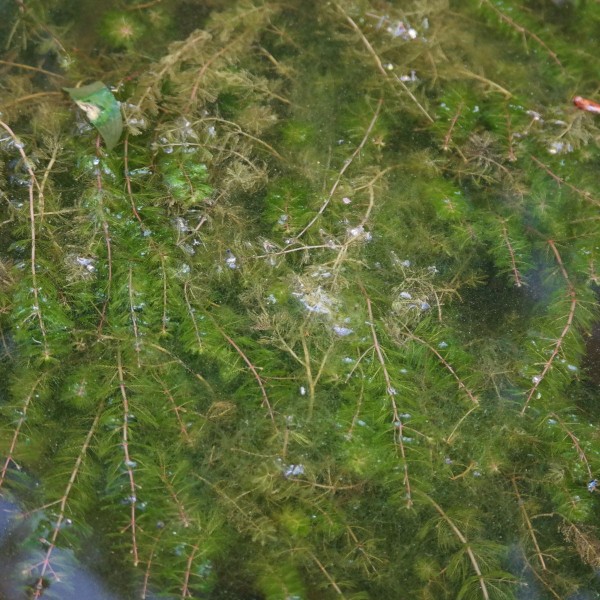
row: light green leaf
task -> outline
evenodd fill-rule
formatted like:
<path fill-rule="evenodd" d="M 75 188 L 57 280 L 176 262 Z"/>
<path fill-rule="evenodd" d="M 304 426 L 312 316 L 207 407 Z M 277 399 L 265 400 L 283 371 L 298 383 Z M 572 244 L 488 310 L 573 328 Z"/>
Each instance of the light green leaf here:
<path fill-rule="evenodd" d="M 118 143 L 123 129 L 123 122 L 119 103 L 104 83 L 97 81 L 88 85 L 76 88 L 63 88 L 70 96 L 73 101 L 83 110 L 90 121 L 96 128 L 102 137 L 109 152 Z"/>

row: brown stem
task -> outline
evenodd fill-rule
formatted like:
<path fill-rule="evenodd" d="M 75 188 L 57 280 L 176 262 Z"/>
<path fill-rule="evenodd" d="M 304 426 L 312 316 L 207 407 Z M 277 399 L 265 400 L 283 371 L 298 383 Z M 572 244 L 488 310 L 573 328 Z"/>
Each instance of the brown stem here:
<path fill-rule="evenodd" d="M 124 144 L 124 175 L 126 184 L 126 188 L 132 209 L 134 215 L 144 230 L 144 225 L 135 205 L 134 197 L 132 192 L 132 188 L 130 175 L 129 170 L 129 164 L 128 147 L 129 133 L 127 133 L 125 137 Z"/>
<path fill-rule="evenodd" d="M 180 413 L 182 412 L 186 412 L 186 409 L 176 403 L 175 399 L 164 383 L 157 376 L 156 378 L 161 386 L 163 392 L 168 399 L 170 404 L 172 405 L 172 409 L 176 416 L 180 431 L 181 434 L 187 444 L 191 444 L 192 441 L 190 436 L 184 423 Z"/>
<path fill-rule="evenodd" d="M 179 499 L 171 481 L 168 476 L 166 468 L 164 464 L 161 464 L 161 473 L 160 477 L 169 495 L 177 508 L 178 514 L 183 527 L 187 528 L 191 525 L 191 520 L 187 514 L 184 505 Z"/>
<path fill-rule="evenodd" d="M 448 515 L 431 497 L 425 496 L 431 503 L 435 509 L 449 526 L 457 538 L 464 546 L 472 566 L 478 578 L 483 597 L 485 600 L 489 600 L 490 598 L 481 569 L 474 553 L 469 544 L 468 540 Z"/>
<path fill-rule="evenodd" d="M 537 571 L 533 566 L 530 561 L 528 557 L 523 553 L 523 558 L 525 562 L 529 569 L 533 574 L 540 582 L 550 593 L 557 600 L 563 600 L 564 596 L 557 593 L 549 584 Z"/>
<path fill-rule="evenodd" d="M 479 399 L 475 396 L 458 375 L 454 369 L 438 351 L 437 349 L 422 339 L 416 336 L 411 332 L 407 330 L 405 334 L 408 337 L 422 344 L 430 350 L 439 360 L 442 364 L 451 374 L 457 382 L 458 386 L 468 397 L 475 405 L 479 404 Z"/>
<path fill-rule="evenodd" d="M 366 300 L 369 323 L 371 334 L 376 355 L 381 366 L 386 386 L 386 392 L 389 398 L 392 409 L 392 415 L 396 444 L 400 451 L 403 469 L 404 473 L 403 480 L 406 492 L 406 503 L 408 509 L 413 505 L 411 486 L 409 477 L 408 464 L 404 443 L 404 425 L 399 413 L 395 397 L 396 391 L 392 384 L 391 378 L 389 374 L 383 352 L 378 339 L 374 324 L 374 318 L 371 301 L 366 292 L 365 288 L 361 285 L 361 290 Z"/>
<path fill-rule="evenodd" d="M 56 73 L 37 67 L 25 64 L 4 60 L 0 60 L 0 64 L 25 70 L 28 70 L 45 74 L 46 75 L 59 78 L 64 80 L 66 79 L 62 74 Z M 57 94 L 60 92 L 54 92 Z"/>
<path fill-rule="evenodd" d="M 508 160 L 511 162 L 515 162 L 517 159 L 514 149 L 513 137 L 510 113 L 507 108 L 506 112 L 507 130 L 508 154 Z"/>
<path fill-rule="evenodd" d="M 569 183 L 555 173 L 546 165 L 534 156 L 530 155 L 531 159 L 553 179 L 559 186 L 564 185 L 578 194 L 585 200 L 597 206 L 600 206 L 600 201 L 593 197 L 590 192 L 581 189 Z"/>
<path fill-rule="evenodd" d="M 139 565 L 139 557 L 137 543 L 136 508 L 137 500 L 137 484 L 136 486 L 133 470 L 133 463 L 129 449 L 129 428 L 130 410 L 129 401 L 126 388 L 121 353 L 118 349 L 117 356 L 117 361 L 118 381 L 122 399 L 123 409 L 122 445 L 124 456 L 124 465 L 129 479 L 130 495 L 129 499 L 130 509 L 130 521 L 129 525 L 132 535 L 132 547 L 134 566 Z"/>
<path fill-rule="evenodd" d="M 203 347 L 203 344 L 198 326 L 196 322 L 195 314 L 189 298 L 189 290 L 188 292 L 189 283 L 187 280 L 184 285 L 184 298 L 188 311 L 193 326 L 196 339 L 198 346 L 197 350 L 201 351 Z"/>
<path fill-rule="evenodd" d="M 187 598 L 193 598 L 192 594 L 189 589 L 189 582 L 191 574 L 193 563 L 195 556 L 199 549 L 199 543 L 196 543 L 192 548 L 190 554 L 186 563 L 186 569 L 185 569 L 181 595 L 181 600 L 185 600 Z"/>
<path fill-rule="evenodd" d="M 573 445 L 577 452 L 579 458 L 585 466 L 588 473 L 589 480 L 593 479 L 592 471 L 586 454 L 579 441 L 579 439 L 567 426 L 560 418 L 556 413 L 551 413 L 552 418 L 554 418 L 570 439 Z"/>
<path fill-rule="evenodd" d="M 33 398 L 42 378 L 40 377 L 35 381 L 20 410 L 20 417 L 17 423 L 6 457 L 4 464 L 0 473 L 0 489 L 4 482 L 9 467 L 11 463 L 16 464 L 13 458 L 18 438 L 20 434 L 20 431 L 27 417 L 27 412 Z"/>
<path fill-rule="evenodd" d="M 233 45 L 239 41 L 238 39 L 234 39 L 233 41 L 223 47 L 208 59 L 202 66 L 198 72 L 193 85 L 188 102 L 184 110 L 184 113 L 188 113 L 196 97 L 198 89 L 203 78 L 211 64 L 221 55 L 230 49 Z"/>
<path fill-rule="evenodd" d="M 50 562 L 51 554 L 56 546 L 56 542 L 63 522 L 65 520 L 67 503 L 72 489 L 74 485 L 94 434 L 95 434 L 100 418 L 104 406 L 101 404 L 97 412 L 94 420 L 87 434 L 69 478 L 66 488 L 60 500 L 60 506 L 59 513 L 54 526 L 51 538 L 48 541 L 48 545 L 45 556 L 39 566 L 40 567 L 38 579 L 35 585 L 33 599 L 36 600 L 42 596 L 44 592 L 44 579 L 47 571 L 54 572 L 51 567 Z"/>
<path fill-rule="evenodd" d="M 360 153 L 364 147 L 377 120 L 383 103 L 383 99 L 379 99 L 378 103 L 373 116 L 361 141 L 352 154 L 344 163 L 330 191 L 327 198 L 316 214 L 300 233 L 295 236 L 295 242 L 309 230 L 325 211 L 332 199 L 346 171 L 355 159 Z"/>
<path fill-rule="evenodd" d="M 551 50 L 545 42 L 534 33 L 528 30 L 524 27 L 515 22 L 515 21 L 502 12 L 489 0 L 481 0 L 481 3 L 483 3 L 487 6 L 503 21 L 522 35 L 523 35 L 524 39 L 529 36 L 545 50 L 556 64 L 562 67 L 562 65 L 556 53 Z"/>
<path fill-rule="evenodd" d="M 161 538 L 164 528 L 163 528 L 155 539 L 150 551 L 150 553 L 147 561 L 143 579 L 142 587 L 140 591 L 140 596 L 141 600 L 146 600 L 148 596 L 149 590 L 149 585 L 150 575 L 155 554 L 156 554 L 156 549 Z"/>
<path fill-rule="evenodd" d="M 135 340 L 135 344 L 134 348 L 136 353 L 137 367 L 141 368 L 140 356 L 141 348 L 137 318 L 134 307 L 134 299 L 133 282 L 132 267 L 130 267 L 128 277 L 128 286 L 130 310 L 132 325 L 134 333 Z"/>
<path fill-rule="evenodd" d="M 519 271 L 517 267 L 516 256 L 512 245 L 508 236 L 508 232 L 504 220 L 502 226 L 502 232 L 503 238 L 508 250 L 511 262 L 511 266 L 514 280 L 517 287 L 521 287 L 523 284 Z"/>
<path fill-rule="evenodd" d="M 98 198 L 99 206 L 102 216 L 101 218 L 104 238 L 107 251 L 107 264 L 108 274 L 106 288 L 106 297 L 102 307 L 100 321 L 98 327 L 98 333 L 101 334 L 106 317 L 108 306 L 110 300 L 112 281 L 112 248 L 109 227 L 106 218 L 102 199 L 103 195 L 103 186 L 100 167 L 96 170 L 96 189 Z M 102 154 L 101 147 L 101 137 L 98 135 L 96 139 L 96 155 L 99 160 Z"/>
<path fill-rule="evenodd" d="M 310 556 L 317 565 L 319 569 L 323 574 L 337 594 L 343 598 L 345 597 L 340 587 L 329 573 L 325 567 L 317 557 L 311 552 L 308 552 Z"/>
<path fill-rule="evenodd" d="M 553 240 L 547 240 L 554 254 L 562 275 L 566 282 L 567 286 L 567 294 L 570 299 L 568 316 L 562 331 L 555 343 L 553 350 L 549 358 L 544 364 L 541 374 L 535 378 L 534 383 L 528 394 L 524 405 L 520 413 L 522 417 L 525 413 L 537 389 L 548 373 L 560 351 L 565 339 L 573 324 L 577 301 L 575 289 L 569 278 L 558 250 Z"/>
<path fill-rule="evenodd" d="M 517 485 L 515 476 L 513 475 L 511 479 L 520 511 L 527 530 L 534 546 L 536 556 L 542 570 L 546 572 L 547 568 L 546 563 L 540 547 L 533 527 L 531 521 L 525 508 L 524 502 L 522 498 Z"/>
<path fill-rule="evenodd" d="M 32 291 L 34 300 L 33 313 L 37 318 L 42 338 L 43 354 L 46 359 L 50 354 L 47 342 L 47 337 L 45 324 L 43 319 L 37 279 L 36 254 L 36 212 L 34 186 L 38 192 L 38 203 L 43 203 L 43 189 L 40 185 L 33 170 L 31 162 L 23 149 L 23 145 L 13 131 L 7 124 L 0 120 L 0 126 L 5 129 L 13 141 L 22 159 L 29 176 L 28 190 L 29 202 L 30 236 L 31 242 L 30 260 L 31 264 L 30 267 L 32 282 Z"/>
<path fill-rule="evenodd" d="M 449 150 L 450 143 L 453 130 L 461 114 L 462 109 L 463 105 L 461 103 L 452 119 L 448 130 L 445 136 L 444 141 L 442 148 L 445 152 Z"/>
<path fill-rule="evenodd" d="M 20 97 L 10 102 L 2 104 L 2 109 L 5 110 L 11 107 L 30 100 L 36 100 L 40 98 L 51 96 L 63 96 L 62 92 L 37 92 Z"/>
<path fill-rule="evenodd" d="M 275 416 L 265 388 L 264 383 L 255 366 L 249 359 L 236 342 L 217 326 L 217 328 L 230 345 L 232 345 L 235 350 L 246 364 L 256 380 L 261 392 L 263 399 L 262 405 L 267 408 L 270 418 L 275 425 Z"/>
<path fill-rule="evenodd" d="M 434 120 L 402 80 L 399 77 L 389 78 L 389 72 L 385 69 L 379 56 L 369 41 L 356 23 L 345 11 L 339 4 L 335 3 L 336 8 L 342 13 L 352 28 L 358 35 L 369 53 L 371 54 L 380 73 L 389 81 L 393 83 L 398 84 L 417 106 L 430 123 L 434 123 Z"/>
<path fill-rule="evenodd" d="M 161 253 L 160 258 L 161 264 L 162 286 L 162 306 L 161 331 L 161 335 L 164 336 L 167 334 L 167 325 L 168 321 L 167 312 L 167 276 L 165 266 L 165 257 Z"/>

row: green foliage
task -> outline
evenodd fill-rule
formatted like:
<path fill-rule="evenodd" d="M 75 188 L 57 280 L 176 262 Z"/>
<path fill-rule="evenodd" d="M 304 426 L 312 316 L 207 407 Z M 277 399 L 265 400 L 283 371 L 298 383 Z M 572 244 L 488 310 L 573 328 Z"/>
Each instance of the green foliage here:
<path fill-rule="evenodd" d="M 402 8 L 373 2 L 210 2 L 80 3 L 81 18 L 69 3 L 29 1 L 0 9 L 0 33 L 6 52 L 0 89 L 0 501 L 17 506 L 6 522 L 14 543 L 0 542 L 0 597 L 7 562 L 11 584 L 30 597 L 69 597 L 86 567 L 124 598 L 298 599 L 311 598 L 521 598 L 523 586 L 535 584 L 540 599 L 600 592 L 594 572 L 600 565 L 596 391 L 585 378 L 586 338 L 597 318 L 598 208 L 597 162 L 600 131 L 594 115 L 571 107 L 571 95 L 595 93 L 593 23 L 599 9 L 591 3 L 468 2 L 409 2 Z M 123 117 L 124 134 L 105 137 L 91 92 Z M 71 95 L 86 111 L 108 146 L 61 91 L 69 82 Z M 96 9 L 100 18 L 86 30 L 87 17 Z"/>
<path fill-rule="evenodd" d="M 134 46 L 139 40 L 143 33 L 143 26 L 131 13 L 115 11 L 108 11 L 103 17 L 100 28 L 102 37 L 113 47 L 117 49 L 130 48 Z"/>

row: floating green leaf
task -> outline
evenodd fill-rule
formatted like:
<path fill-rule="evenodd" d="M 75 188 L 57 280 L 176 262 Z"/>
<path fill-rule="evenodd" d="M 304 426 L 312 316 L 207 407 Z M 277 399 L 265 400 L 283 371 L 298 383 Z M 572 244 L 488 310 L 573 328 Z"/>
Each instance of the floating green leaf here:
<path fill-rule="evenodd" d="M 100 133 L 109 151 L 117 144 L 122 133 L 123 125 L 119 103 L 104 83 L 97 81 L 88 85 L 76 88 L 63 88 L 84 112 L 90 121 Z"/>

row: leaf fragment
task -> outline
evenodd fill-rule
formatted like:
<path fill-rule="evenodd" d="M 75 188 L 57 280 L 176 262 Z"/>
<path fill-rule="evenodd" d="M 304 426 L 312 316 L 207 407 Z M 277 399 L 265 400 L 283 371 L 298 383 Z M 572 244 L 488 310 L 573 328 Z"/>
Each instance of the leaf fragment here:
<path fill-rule="evenodd" d="M 75 88 L 63 88 L 77 105 L 85 112 L 88 119 L 97 129 L 104 141 L 108 150 L 112 150 L 119 140 L 123 129 L 123 122 L 119 103 L 105 84 L 99 80 L 88 85 Z"/>

